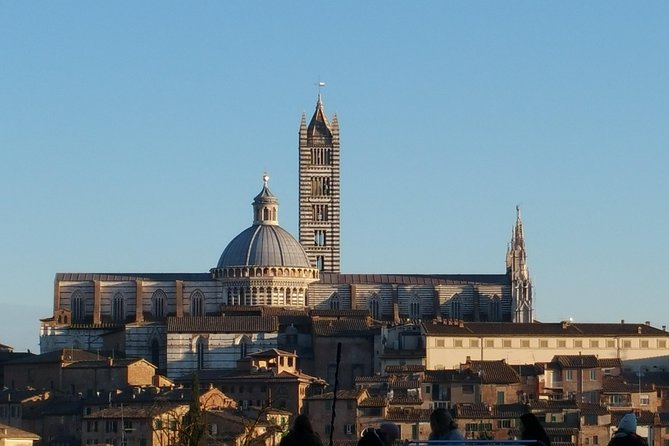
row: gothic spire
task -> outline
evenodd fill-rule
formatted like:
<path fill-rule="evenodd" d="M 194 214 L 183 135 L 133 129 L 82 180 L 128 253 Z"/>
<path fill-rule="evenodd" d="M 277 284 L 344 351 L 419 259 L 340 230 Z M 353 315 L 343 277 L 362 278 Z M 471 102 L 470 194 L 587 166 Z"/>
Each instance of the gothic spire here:
<path fill-rule="evenodd" d="M 308 126 L 307 133 L 309 140 L 317 143 L 326 144 L 331 143 L 332 135 L 331 127 L 325 114 L 321 94 L 319 93 L 314 113 Z"/>

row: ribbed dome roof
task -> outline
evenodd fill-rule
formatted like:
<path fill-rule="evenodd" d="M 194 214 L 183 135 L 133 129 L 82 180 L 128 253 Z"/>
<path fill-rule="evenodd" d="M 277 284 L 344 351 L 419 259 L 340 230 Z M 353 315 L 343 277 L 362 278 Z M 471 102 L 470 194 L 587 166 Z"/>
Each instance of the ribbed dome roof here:
<path fill-rule="evenodd" d="M 263 178 L 263 189 L 254 199 L 253 205 L 254 211 L 254 224 L 242 232 L 229 243 L 220 258 L 217 267 L 268 266 L 299 267 L 311 268 L 308 256 L 299 242 L 288 232 L 278 225 L 278 200 L 270 191 L 268 187 L 269 176 L 265 174 Z"/>
<path fill-rule="evenodd" d="M 300 243 L 288 232 L 277 225 L 255 224 L 245 230 L 233 239 L 228 245 L 221 256 L 217 268 L 248 266 L 279 266 L 311 268 L 308 257 Z"/>

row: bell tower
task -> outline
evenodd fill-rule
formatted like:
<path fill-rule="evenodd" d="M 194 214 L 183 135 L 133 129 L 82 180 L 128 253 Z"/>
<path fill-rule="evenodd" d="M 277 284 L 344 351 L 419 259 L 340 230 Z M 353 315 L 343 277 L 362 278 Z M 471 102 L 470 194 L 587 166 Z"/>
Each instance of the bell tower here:
<path fill-rule="evenodd" d="M 302 115 L 299 133 L 299 240 L 308 255 L 313 267 L 325 272 L 340 272 L 340 149 L 339 126 L 336 113 L 330 124 L 324 111 L 321 95 L 319 93 L 315 111 L 308 125 L 304 114 Z"/>
<path fill-rule="evenodd" d="M 512 312 L 512 322 L 525 323 L 533 322 L 533 318 L 532 285 L 527 265 L 527 258 L 525 246 L 523 226 L 519 207 L 516 206 L 517 218 L 513 229 L 511 242 L 507 251 L 506 262 L 507 273 L 511 280 Z"/>

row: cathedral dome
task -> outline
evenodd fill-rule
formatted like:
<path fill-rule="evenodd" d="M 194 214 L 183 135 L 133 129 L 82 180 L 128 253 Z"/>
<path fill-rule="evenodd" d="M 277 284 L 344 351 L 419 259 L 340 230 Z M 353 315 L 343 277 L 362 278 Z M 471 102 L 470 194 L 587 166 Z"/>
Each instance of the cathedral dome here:
<path fill-rule="evenodd" d="M 309 260 L 302 246 L 292 235 L 278 225 L 255 224 L 242 232 L 229 243 L 221 256 L 217 268 L 249 266 L 279 266 L 311 268 Z"/>
<path fill-rule="evenodd" d="M 253 266 L 269 266 L 311 268 L 309 258 L 300 243 L 288 232 L 278 225 L 278 199 L 269 191 L 267 183 L 269 178 L 266 174 L 263 178 L 264 183 L 262 191 L 254 198 L 253 206 L 254 210 L 254 220 L 253 225 L 242 232 L 229 243 L 219 260 L 217 268 Z"/>

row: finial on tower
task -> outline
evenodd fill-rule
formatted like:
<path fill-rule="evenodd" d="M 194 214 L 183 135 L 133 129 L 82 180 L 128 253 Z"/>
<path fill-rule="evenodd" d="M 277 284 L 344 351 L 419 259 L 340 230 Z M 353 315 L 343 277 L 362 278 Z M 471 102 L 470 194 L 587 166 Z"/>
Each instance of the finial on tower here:
<path fill-rule="evenodd" d="M 263 178 L 263 183 L 264 187 L 268 187 L 269 176 L 267 172 L 264 172 L 263 175 L 262 180 Z"/>
<path fill-rule="evenodd" d="M 324 81 L 320 81 L 320 79 L 317 84 L 318 88 L 317 106 L 322 106 L 322 88 L 326 85 Z"/>

